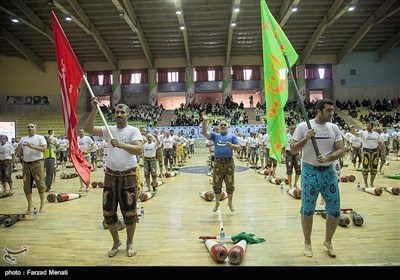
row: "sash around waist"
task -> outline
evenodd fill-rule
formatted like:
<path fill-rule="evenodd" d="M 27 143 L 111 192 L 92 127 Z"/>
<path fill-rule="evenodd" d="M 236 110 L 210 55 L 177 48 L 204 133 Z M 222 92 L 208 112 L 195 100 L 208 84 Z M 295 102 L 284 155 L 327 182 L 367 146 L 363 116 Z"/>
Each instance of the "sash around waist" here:
<path fill-rule="evenodd" d="M 115 171 L 107 167 L 105 173 L 110 175 L 113 176 L 136 176 L 136 168 L 131 169 L 124 171 Z"/>
<path fill-rule="evenodd" d="M 39 159 L 39 160 L 29 162 L 25 161 L 24 162 L 24 163 L 29 164 L 33 164 L 38 163 L 42 161 L 43 161 L 43 159 Z"/>
<path fill-rule="evenodd" d="M 232 160 L 232 157 L 227 158 L 223 158 L 215 157 L 215 160 L 223 162 L 226 162 Z"/>

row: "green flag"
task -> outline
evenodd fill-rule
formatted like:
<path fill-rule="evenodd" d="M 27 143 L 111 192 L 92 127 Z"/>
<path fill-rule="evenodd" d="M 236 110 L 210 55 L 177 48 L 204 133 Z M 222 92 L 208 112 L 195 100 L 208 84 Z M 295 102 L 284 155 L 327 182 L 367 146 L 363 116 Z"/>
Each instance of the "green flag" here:
<path fill-rule="evenodd" d="M 287 135 L 285 127 L 285 119 L 283 109 L 288 99 L 288 70 L 285 60 L 284 55 L 286 55 L 291 66 L 296 62 L 298 55 L 284 33 L 281 28 L 272 15 L 267 6 L 265 0 L 260 0 L 261 16 L 262 41 L 263 51 L 264 77 L 264 82 L 266 105 L 266 112 L 268 131 L 268 135 L 270 143 L 270 157 L 275 159 L 280 163 L 282 150 L 287 144 Z"/>

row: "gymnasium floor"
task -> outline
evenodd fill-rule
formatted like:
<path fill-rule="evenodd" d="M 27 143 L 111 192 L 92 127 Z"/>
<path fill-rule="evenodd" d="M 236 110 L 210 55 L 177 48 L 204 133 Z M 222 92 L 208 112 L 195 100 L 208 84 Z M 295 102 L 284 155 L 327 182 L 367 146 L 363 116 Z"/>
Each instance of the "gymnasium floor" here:
<path fill-rule="evenodd" d="M 138 253 L 135 257 L 127 258 L 125 249 L 126 235 L 125 230 L 119 231 L 122 245 L 118 254 L 113 258 L 106 256 L 113 243 L 109 231 L 102 228 L 102 189 L 91 188 L 87 197 L 59 203 L 45 203 L 45 213 L 40 213 L 37 220 L 28 216 L 10 227 L 0 226 L 0 249 L 3 254 L 0 263 L 3 268 L 47 266 L 122 266 L 197 267 L 254 266 L 266 267 L 273 266 L 399 266 L 400 262 L 400 197 L 385 191 L 379 196 L 356 190 L 356 183 L 361 180 L 361 172 L 345 167 L 342 171 L 342 175 L 356 175 L 356 182 L 340 183 L 342 208 L 352 208 L 363 216 L 365 222 L 360 228 L 351 221 L 349 227 L 338 227 L 332 243 L 338 255 L 335 259 L 329 256 L 323 244 L 325 230 L 324 219 L 315 214 L 312 237 L 314 257 L 308 258 L 303 255 L 303 238 L 299 215 L 300 200 L 280 191 L 280 186 L 269 183 L 263 176 L 248 168 L 246 163 L 235 159 L 236 164 L 242 171 L 236 172 L 234 202 L 236 212 L 230 212 L 225 200 L 221 202 L 220 212 L 212 212 L 214 202 L 207 202 L 198 194 L 203 191 L 212 190 L 208 176 L 204 174 L 208 151 L 204 148 L 197 148 L 195 155 L 189 159 L 185 167 L 192 167 L 192 173 L 181 172 L 175 177 L 161 179 L 164 183 L 155 196 L 146 202 L 139 202 L 138 206 L 144 206 L 145 218 L 137 224 L 134 246 Z M 227 258 L 222 264 L 213 260 L 203 241 L 199 240 L 199 235 L 218 235 L 221 222 L 227 236 L 245 232 L 264 238 L 266 242 L 248 245 L 240 265 L 232 265 Z M 11 197 L 0 199 L 0 213 L 25 213 L 27 203 L 22 188 L 22 181 L 14 179 L 15 193 Z M 60 180 L 59 171 L 53 187 L 54 192 L 78 193 L 79 185 L 78 178 Z M 400 186 L 400 181 L 377 176 L 376 187 Z M 27 248 L 24 254 L 14 256 L 15 265 L 5 260 L 4 248 L 15 251 Z M 400 169 L 398 160 L 383 168 L 386 174 L 398 173 Z M 102 181 L 103 175 L 100 168 L 92 174 L 92 181 Z M 277 170 L 278 177 L 285 177 L 285 165 L 280 165 Z M 35 206 L 39 205 L 38 193 L 34 190 L 33 198 Z M 234 244 L 228 240 L 225 247 L 229 250 Z M 75 169 L 66 169 L 71 173 Z"/>

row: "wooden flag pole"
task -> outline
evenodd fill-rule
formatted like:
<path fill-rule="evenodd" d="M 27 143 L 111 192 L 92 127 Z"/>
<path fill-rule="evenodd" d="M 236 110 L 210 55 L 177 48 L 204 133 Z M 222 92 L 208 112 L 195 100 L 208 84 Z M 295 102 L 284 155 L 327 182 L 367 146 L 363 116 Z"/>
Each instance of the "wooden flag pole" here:
<path fill-rule="evenodd" d="M 307 125 L 309 129 L 312 129 L 311 125 L 304 106 L 303 102 L 300 97 L 300 94 L 295 81 L 289 62 L 287 56 L 284 54 L 285 61 L 288 68 L 288 71 L 291 78 L 293 82 L 295 90 L 297 102 L 298 106 L 299 106 Z M 315 138 L 316 137 L 312 137 L 311 139 L 316 156 L 318 157 L 320 154 Z"/>
<path fill-rule="evenodd" d="M 97 104 L 97 108 L 98 112 L 100 115 L 108 133 L 110 137 L 110 139 L 113 139 L 113 136 L 111 132 L 101 109 L 98 103 Z M 83 74 L 83 78 L 87 86 L 92 97 L 96 97 L 95 96 L 88 81 L 86 76 L 84 75 Z"/>

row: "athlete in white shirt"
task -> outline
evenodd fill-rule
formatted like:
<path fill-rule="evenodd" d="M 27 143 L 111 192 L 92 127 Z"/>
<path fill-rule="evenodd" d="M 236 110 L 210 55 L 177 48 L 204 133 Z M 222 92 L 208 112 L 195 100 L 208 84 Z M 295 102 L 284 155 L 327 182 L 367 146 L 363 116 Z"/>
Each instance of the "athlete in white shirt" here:
<path fill-rule="evenodd" d="M 109 142 L 108 152 L 108 156 L 106 160 L 106 167 L 103 192 L 103 212 L 104 220 L 108 227 L 113 239 L 113 245 L 111 249 L 108 253 L 108 257 L 113 257 L 118 253 L 118 248 L 121 244 L 118 231 L 118 219 L 117 210 L 119 205 L 126 227 L 127 238 L 126 247 L 126 252 L 128 257 L 133 257 L 137 253 L 133 247 L 133 238 L 138 220 L 137 211 L 138 185 L 136 175 L 137 156 L 142 154 L 143 149 L 142 140 L 142 136 L 139 129 L 128 124 L 128 117 L 130 110 L 128 106 L 124 104 L 119 104 L 115 106 L 115 118 L 117 125 L 108 127 L 112 135 L 109 135 L 105 126 L 93 126 L 98 112 L 99 102 L 94 96 L 92 99 L 92 110 L 85 124 L 85 130 L 93 135 L 101 137 Z"/>
<path fill-rule="evenodd" d="M 357 132 L 353 126 L 352 130 L 352 134 L 361 138 L 363 149 L 363 158 L 362 160 L 363 164 L 363 168 L 362 172 L 365 185 L 366 188 L 370 187 L 374 187 L 374 181 L 377 173 L 379 154 L 378 148 L 382 144 L 380 135 L 376 132 L 373 131 L 374 123 L 370 122 L 367 126 L 366 131 L 361 131 Z M 370 173 L 370 186 L 368 183 L 368 173 Z"/>
<path fill-rule="evenodd" d="M 340 195 L 338 182 L 332 162 L 343 156 L 344 152 L 343 139 L 340 131 L 337 125 L 330 122 L 334 113 L 333 101 L 329 99 L 320 99 L 316 105 L 316 117 L 310 121 L 311 128 L 310 130 L 305 122 L 299 124 L 294 133 L 293 137 L 293 141 L 290 146 L 291 153 L 296 154 L 302 150 L 301 195 L 302 206 L 300 212 L 305 245 L 303 253 L 307 257 L 313 257 L 311 242 L 311 236 L 314 212 L 318 195 L 321 194 L 326 204 L 327 215 L 324 245 L 328 250 L 328 254 L 332 257 L 336 257 L 336 253 L 332 245 L 332 239 L 337 227 L 340 214 Z M 318 148 L 320 154 L 316 156 L 311 139 L 313 137 L 315 138 Z"/>

